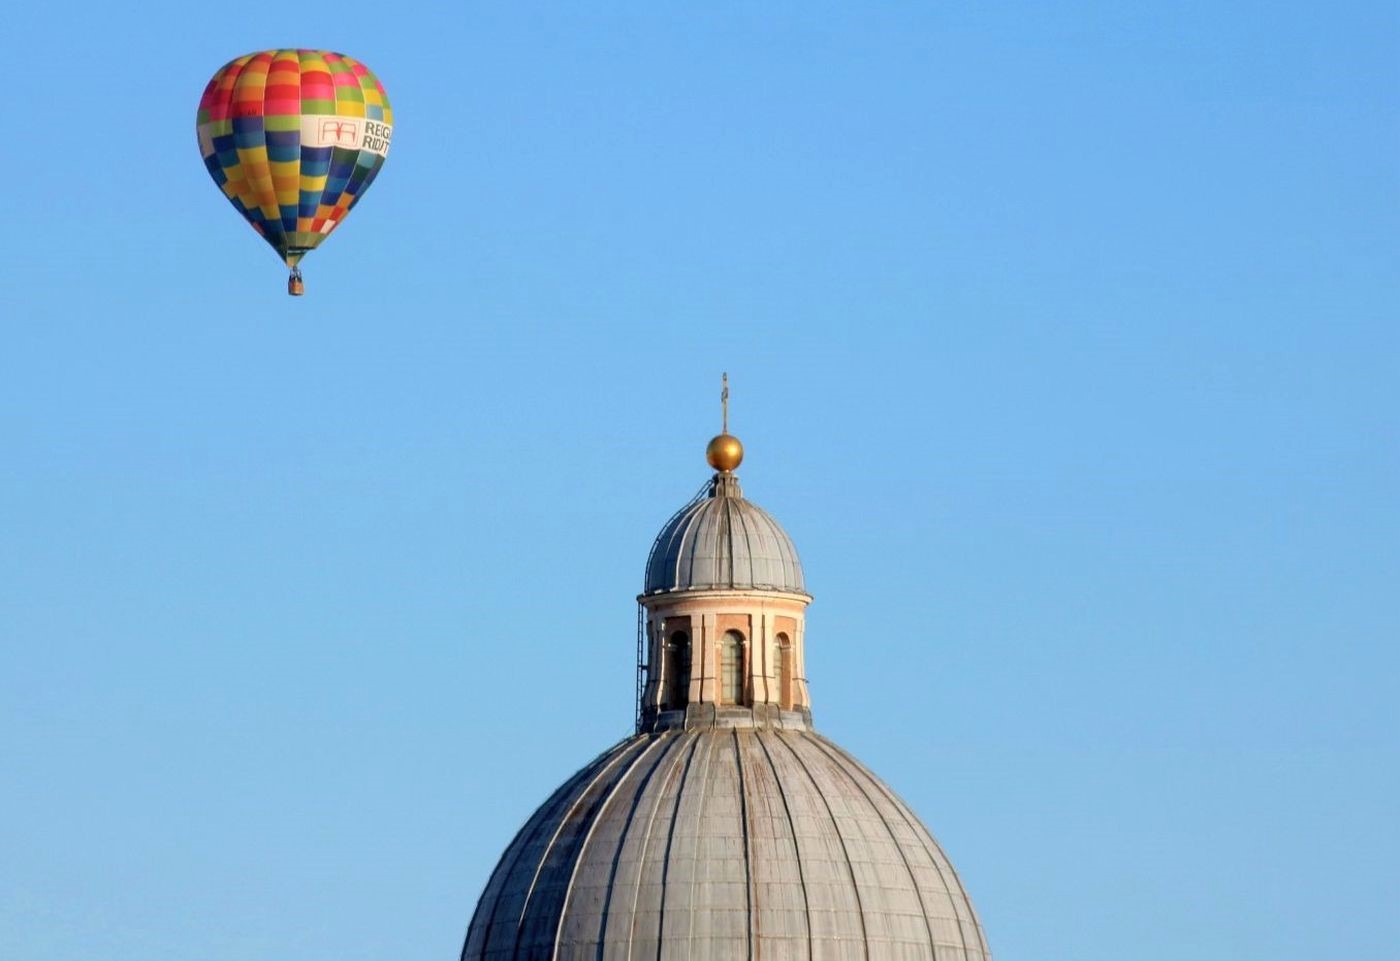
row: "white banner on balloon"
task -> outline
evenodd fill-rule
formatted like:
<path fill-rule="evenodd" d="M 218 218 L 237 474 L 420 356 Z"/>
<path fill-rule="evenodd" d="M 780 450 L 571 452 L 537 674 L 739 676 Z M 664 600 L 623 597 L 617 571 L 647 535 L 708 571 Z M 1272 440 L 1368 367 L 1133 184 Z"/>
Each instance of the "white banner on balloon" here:
<path fill-rule="evenodd" d="M 337 147 L 369 151 L 383 157 L 387 155 L 392 137 L 393 125 L 365 118 L 330 115 L 303 115 L 300 119 L 301 145 L 316 147 Z M 213 130 L 220 125 L 212 122 L 198 125 L 197 134 L 202 155 L 208 157 L 214 153 Z"/>
<path fill-rule="evenodd" d="M 302 115 L 301 120 L 301 145 L 316 147 L 337 147 L 370 151 L 382 157 L 387 156 L 392 136 L 393 125 L 380 121 L 363 118 L 334 115 Z"/>

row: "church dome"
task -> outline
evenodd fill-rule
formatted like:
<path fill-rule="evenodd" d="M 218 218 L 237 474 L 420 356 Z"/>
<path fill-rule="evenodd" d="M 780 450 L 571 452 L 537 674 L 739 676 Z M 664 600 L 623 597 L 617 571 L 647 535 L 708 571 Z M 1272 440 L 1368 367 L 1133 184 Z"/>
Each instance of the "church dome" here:
<path fill-rule="evenodd" d="M 478 904 L 463 950 L 462 961 L 596 961 L 600 959 L 792 959 L 986 961 L 990 957 L 980 925 L 955 870 L 921 822 L 880 780 L 833 743 L 810 731 L 710 729 L 635 735 L 605 752 L 568 780 L 527 822 L 503 854 Z"/>
<path fill-rule="evenodd" d="M 777 521 L 761 508 L 743 497 L 737 477 L 728 471 L 717 472 L 701 493 L 673 516 L 657 536 L 647 562 L 643 595 L 676 591 L 719 590 L 753 590 L 805 594 L 801 564 L 792 541 Z"/>
<path fill-rule="evenodd" d="M 461 957 L 471 961 L 990 961 L 981 925 L 957 874 L 924 825 L 886 785 L 835 744 L 815 732 L 806 667 L 808 596 L 793 543 L 773 518 L 743 497 L 735 474 L 744 450 L 726 424 L 705 452 L 714 474 L 707 486 L 665 524 L 650 553 L 637 618 L 635 734 L 601 754 L 564 783 L 526 822 L 502 855 L 477 903 Z"/>

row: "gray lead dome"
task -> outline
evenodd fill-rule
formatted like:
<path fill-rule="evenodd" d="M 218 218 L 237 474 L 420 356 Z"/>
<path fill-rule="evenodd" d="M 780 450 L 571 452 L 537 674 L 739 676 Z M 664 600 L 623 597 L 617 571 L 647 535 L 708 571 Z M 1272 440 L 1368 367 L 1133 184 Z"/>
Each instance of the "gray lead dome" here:
<path fill-rule="evenodd" d="M 880 780 L 833 743 L 809 731 L 709 729 L 634 736 L 605 752 L 571 778 L 529 819 L 502 856 L 478 904 L 462 954 L 463 961 L 740 961 L 986 961 L 990 957 L 980 925 L 955 870 L 921 822 Z"/>
<path fill-rule="evenodd" d="M 716 473 L 706 489 L 671 518 L 656 538 L 647 562 L 643 594 L 677 591 L 712 590 L 754 590 L 805 593 L 801 564 L 792 541 L 776 520 L 756 504 L 744 499 L 737 479 L 731 472 Z"/>

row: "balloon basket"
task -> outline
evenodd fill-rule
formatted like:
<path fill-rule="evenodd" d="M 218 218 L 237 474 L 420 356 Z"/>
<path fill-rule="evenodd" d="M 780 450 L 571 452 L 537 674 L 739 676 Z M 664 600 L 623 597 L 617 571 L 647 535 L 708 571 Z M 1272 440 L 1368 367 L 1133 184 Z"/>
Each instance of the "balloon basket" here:
<path fill-rule="evenodd" d="M 304 295 L 304 283 L 299 269 L 294 267 L 287 281 L 287 291 L 290 296 L 300 296 Z"/>

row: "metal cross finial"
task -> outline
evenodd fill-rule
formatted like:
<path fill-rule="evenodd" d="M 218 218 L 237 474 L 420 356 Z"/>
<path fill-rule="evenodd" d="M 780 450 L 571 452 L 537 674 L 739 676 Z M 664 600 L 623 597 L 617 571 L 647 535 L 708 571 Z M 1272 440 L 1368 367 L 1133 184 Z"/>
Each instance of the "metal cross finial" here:
<path fill-rule="evenodd" d="M 721 394 L 722 416 L 722 433 L 728 434 L 727 425 L 727 415 L 728 409 L 729 391 L 727 379 L 727 372 L 722 374 L 722 390 Z"/>

